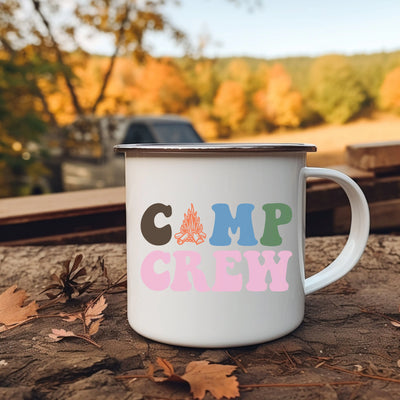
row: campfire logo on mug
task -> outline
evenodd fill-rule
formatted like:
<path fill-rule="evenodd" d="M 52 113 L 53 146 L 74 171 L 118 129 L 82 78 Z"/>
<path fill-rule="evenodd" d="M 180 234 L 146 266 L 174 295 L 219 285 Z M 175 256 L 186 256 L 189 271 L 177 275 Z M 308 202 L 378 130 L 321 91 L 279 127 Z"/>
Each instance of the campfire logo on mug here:
<path fill-rule="evenodd" d="M 201 253 L 191 250 L 183 250 L 175 251 L 172 255 L 175 260 L 175 272 L 172 278 L 169 271 L 158 272 L 154 265 L 159 262 L 170 264 L 172 256 L 169 252 L 154 250 L 145 257 L 142 263 L 140 272 L 143 283 L 150 289 L 156 291 L 162 291 L 168 289 L 179 292 L 194 290 L 201 292 L 213 291 L 218 292 L 238 292 L 244 288 L 251 292 L 261 292 L 269 290 L 273 292 L 284 292 L 288 290 L 289 285 L 286 279 L 287 266 L 293 252 L 287 250 L 282 250 L 277 253 L 273 250 L 265 250 L 260 252 L 255 250 L 242 251 L 238 250 L 217 250 L 212 253 L 215 259 L 215 280 L 212 288 L 208 285 L 205 274 L 200 268 L 201 262 Z M 230 246 L 232 241 L 229 231 L 235 234 L 239 230 L 237 245 L 244 247 L 254 246 L 259 243 L 263 246 L 268 247 L 279 246 L 283 243 L 278 227 L 289 223 L 292 219 L 292 209 L 285 203 L 269 203 L 262 205 L 265 215 L 264 233 L 258 241 L 255 237 L 252 220 L 253 204 L 243 203 L 237 206 L 235 218 L 232 216 L 229 205 L 225 203 L 217 203 L 211 206 L 214 213 L 214 225 L 212 234 L 208 240 L 210 245 L 217 247 Z M 143 214 L 141 221 L 141 231 L 144 238 L 152 245 L 159 246 L 167 244 L 172 238 L 172 229 L 170 224 L 158 228 L 155 223 L 155 217 L 161 213 L 167 218 L 172 216 L 172 206 L 159 203 L 155 203 L 148 207 Z M 175 234 L 174 238 L 180 246 L 191 243 L 197 246 L 205 243 L 207 237 L 193 203 L 184 216 L 179 232 Z M 246 260 L 248 271 L 248 281 L 244 284 L 242 274 L 232 274 L 227 271 L 234 268 L 235 264 Z M 267 284 L 267 273 L 271 275 Z"/>
<path fill-rule="evenodd" d="M 206 235 L 203 231 L 203 226 L 200 222 L 200 217 L 197 216 L 197 213 L 194 209 L 193 204 L 191 204 L 191 208 L 187 210 L 187 214 L 184 214 L 184 219 L 180 228 L 180 232 L 179 232 L 173 236 L 177 239 L 177 242 L 180 246 L 186 242 L 193 242 L 198 245 L 204 242 Z"/>

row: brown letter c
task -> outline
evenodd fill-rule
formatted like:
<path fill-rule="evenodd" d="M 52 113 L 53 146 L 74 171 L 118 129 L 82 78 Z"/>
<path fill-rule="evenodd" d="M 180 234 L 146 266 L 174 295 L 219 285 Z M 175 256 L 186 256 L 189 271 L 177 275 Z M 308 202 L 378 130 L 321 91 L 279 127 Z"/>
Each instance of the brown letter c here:
<path fill-rule="evenodd" d="M 141 220 L 141 230 L 144 237 L 148 242 L 154 245 L 163 245 L 169 242 L 171 238 L 172 234 L 172 230 L 170 225 L 166 225 L 160 228 L 155 226 L 154 221 L 156 215 L 160 213 L 164 214 L 165 217 L 170 217 L 172 214 L 172 210 L 171 206 L 159 203 L 155 203 L 148 207 L 144 213 Z"/>

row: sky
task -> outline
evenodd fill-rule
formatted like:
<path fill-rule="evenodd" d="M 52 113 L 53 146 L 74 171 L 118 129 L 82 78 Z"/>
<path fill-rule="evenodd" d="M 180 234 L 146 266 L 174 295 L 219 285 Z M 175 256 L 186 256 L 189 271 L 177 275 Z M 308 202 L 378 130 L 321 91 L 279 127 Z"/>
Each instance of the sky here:
<path fill-rule="evenodd" d="M 276 58 L 292 56 L 314 56 L 332 53 L 353 54 L 400 50 L 400 0 L 260 0 L 262 4 L 250 12 L 246 6 L 249 1 L 244 0 L 238 5 L 227 0 L 181 0 L 181 6 L 166 5 L 165 12 L 171 22 L 186 32 L 194 45 L 198 44 L 201 36 L 209 36 L 208 44 L 205 48 L 203 55 L 210 57 L 239 56 L 248 56 L 264 58 Z M 155 56 L 183 56 L 183 49 L 165 34 L 157 34 L 149 37 L 147 42 L 151 48 L 151 54 Z"/>

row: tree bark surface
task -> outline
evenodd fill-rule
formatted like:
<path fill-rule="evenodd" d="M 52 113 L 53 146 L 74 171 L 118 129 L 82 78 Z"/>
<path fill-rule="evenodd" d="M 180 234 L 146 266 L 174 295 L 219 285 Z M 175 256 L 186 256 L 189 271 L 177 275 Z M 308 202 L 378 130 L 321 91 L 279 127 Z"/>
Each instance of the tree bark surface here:
<path fill-rule="evenodd" d="M 255 346 L 225 349 L 192 349 L 161 344 L 143 338 L 131 329 L 126 318 L 126 293 L 106 294 L 108 305 L 104 312 L 105 318 L 94 338 L 101 348 L 75 338 L 68 338 L 60 342 L 52 342 L 48 335 L 52 328 L 72 329 L 73 325 L 58 318 L 41 318 L 0 334 L 0 399 L 46 399 L 53 400 L 107 399 L 126 400 L 155 399 L 191 399 L 187 386 L 155 383 L 147 379 L 136 379 L 131 383 L 116 378 L 125 374 L 144 375 L 150 363 L 155 364 L 157 357 L 165 358 L 173 364 L 177 373 L 182 373 L 189 362 L 199 360 L 236 365 L 235 375 L 239 382 L 242 399 L 352 399 L 397 399 L 400 392 L 400 329 L 391 324 L 390 318 L 399 320 L 400 288 L 400 235 L 371 235 L 365 252 L 357 266 L 341 280 L 307 297 L 304 321 L 298 329 L 283 338 Z M 103 256 L 109 273 L 114 280 L 126 270 L 126 247 L 122 244 L 81 245 L 0 247 L 0 293 L 13 284 L 26 290 L 32 299 L 44 298 L 39 294 L 50 282 L 50 274 L 60 272 L 60 263 L 80 253 L 84 256 L 83 265 L 94 265 L 99 256 Z M 337 256 L 347 239 L 342 236 L 329 237 L 315 237 L 306 240 L 306 256 L 307 276 L 320 270 Z M 283 387 L 249 387 L 274 383 Z M 59 310 L 74 306 L 61 304 Z M 205 399 L 212 399 L 208 392 Z M 301 386 L 312 383 L 316 386 Z"/>

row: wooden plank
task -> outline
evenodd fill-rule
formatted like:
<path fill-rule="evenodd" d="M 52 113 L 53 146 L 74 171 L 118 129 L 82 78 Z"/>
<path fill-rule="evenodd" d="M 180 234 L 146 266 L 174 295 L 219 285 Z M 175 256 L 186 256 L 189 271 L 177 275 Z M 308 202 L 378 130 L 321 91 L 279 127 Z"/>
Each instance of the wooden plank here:
<path fill-rule="evenodd" d="M 6 240 L 0 240 L 0 244 L 6 246 L 50 245 L 60 245 L 81 243 L 83 244 L 98 243 L 102 243 L 106 242 L 111 243 L 126 243 L 126 230 L 125 226 L 116 226 L 118 227 L 113 227 L 80 231 L 78 232 L 65 232 L 54 235 L 39 235 L 35 237 L 22 237 L 18 239 Z"/>
<path fill-rule="evenodd" d="M 375 171 L 380 172 L 384 171 L 397 170 L 400 168 L 400 141 L 394 141 L 390 142 L 370 143 L 349 145 L 346 149 L 346 156 L 347 164 L 353 167 L 368 171 Z"/>
<path fill-rule="evenodd" d="M 387 232 L 393 230 L 398 231 L 400 227 L 400 199 L 392 199 L 394 200 L 382 201 L 370 204 L 369 205 L 370 212 L 371 230 L 373 232 L 378 232 L 383 231 Z M 341 234 L 349 232 L 351 214 L 349 205 L 348 207 L 339 207 L 333 210 L 333 225 L 332 234 Z"/>
<path fill-rule="evenodd" d="M 318 184 L 314 184 L 307 188 L 307 212 L 314 212 L 332 209 L 343 206 L 348 205 L 348 200 L 343 190 L 340 186 L 334 183 L 325 183 L 322 181 Z M 359 180 L 358 182 L 367 199 L 370 204 L 375 202 L 384 201 L 400 198 L 400 176 L 388 176 L 386 177 L 378 177 L 373 179 Z"/>
<path fill-rule="evenodd" d="M 96 189 L 72 192 L 48 194 L 33 196 L 29 196 L 14 198 L 8 198 L 0 199 L 0 225 L 23 223 L 41 220 L 53 219 L 72 216 L 115 211 L 125 209 L 125 187 L 115 187 L 117 188 Z"/>
<path fill-rule="evenodd" d="M 329 169 L 333 169 L 343 173 L 353 179 L 357 182 L 373 179 L 376 175 L 372 172 L 359 169 L 345 164 L 341 165 L 337 165 L 329 166 Z M 322 183 L 332 182 L 333 181 L 326 178 L 313 177 L 307 178 L 307 187 L 311 187 L 315 185 L 319 185 Z"/>

